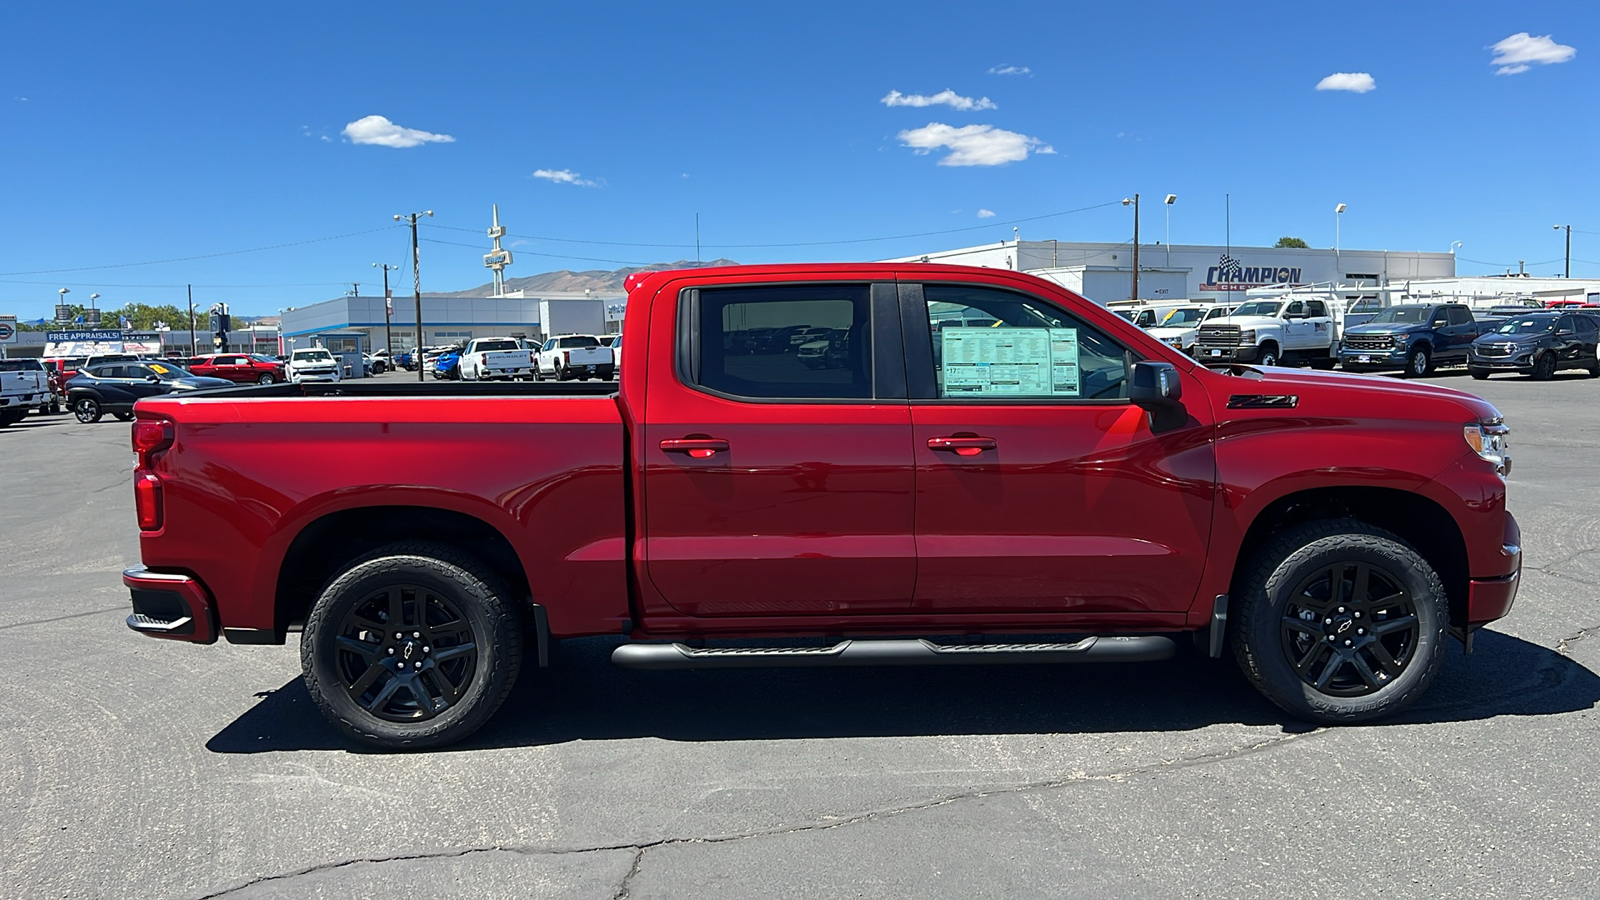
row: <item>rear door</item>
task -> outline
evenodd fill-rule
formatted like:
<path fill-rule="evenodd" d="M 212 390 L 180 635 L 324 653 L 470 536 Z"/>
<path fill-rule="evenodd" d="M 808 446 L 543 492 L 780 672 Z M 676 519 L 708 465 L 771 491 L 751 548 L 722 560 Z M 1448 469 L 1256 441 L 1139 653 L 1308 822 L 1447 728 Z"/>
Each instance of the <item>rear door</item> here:
<path fill-rule="evenodd" d="M 901 286 L 916 474 L 917 609 L 935 613 L 1142 613 L 1187 610 L 1198 587 L 1211 534 L 1215 473 L 1209 406 L 1197 381 L 1184 374 L 1186 423 L 1154 434 L 1149 414 L 1127 400 L 1127 373 L 1136 356 L 1129 348 L 1068 312 L 1062 302 L 999 287 L 933 283 Z M 999 322 L 995 327 L 969 327 L 978 314 Z"/>
<path fill-rule="evenodd" d="M 683 290 L 673 299 L 658 298 L 657 324 L 676 306 L 676 323 L 652 325 L 643 449 L 645 538 L 642 553 L 650 582 L 671 607 L 685 615 L 733 617 L 812 616 L 903 611 L 910 607 L 915 577 L 910 419 L 905 394 L 899 316 L 893 284 L 822 281 L 788 285 L 710 285 Z M 835 368 L 808 368 L 786 342 L 774 353 L 757 352 L 745 333 L 758 329 L 783 329 L 796 324 L 837 328 L 846 333 L 843 364 Z"/>

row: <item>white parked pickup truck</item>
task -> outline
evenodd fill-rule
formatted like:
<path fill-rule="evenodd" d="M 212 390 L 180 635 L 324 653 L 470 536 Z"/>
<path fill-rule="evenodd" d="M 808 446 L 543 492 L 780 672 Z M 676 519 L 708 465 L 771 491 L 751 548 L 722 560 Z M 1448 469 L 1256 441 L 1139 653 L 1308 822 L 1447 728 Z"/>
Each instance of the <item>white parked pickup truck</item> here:
<path fill-rule="evenodd" d="M 524 348 L 516 337 L 486 337 L 471 340 L 461 353 L 458 372 L 461 380 L 468 381 L 523 377 L 530 375 L 532 371 L 532 352 Z"/>
<path fill-rule="evenodd" d="M 1208 320 L 1200 326 L 1194 353 L 1196 360 L 1208 365 L 1226 365 L 1236 363 L 1253 363 L 1264 366 L 1309 364 L 1315 368 L 1332 368 L 1339 360 L 1340 319 L 1330 313 L 1327 303 L 1320 299 L 1262 299 L 1244 302 L 1230 315 Z"/>
<path fill-rule="evenodd" d="M 321 348 L 293 349 L 287 362 L 286 369 L 289 380 L 294 383 L 309 381 L 340 381 L 338 362 L 328 350 Z"/>
<path fill-rule="evenodd" d="M 40 360 L 33 358 L 0 359 L 0 428 L 20 422 L 31 408 L 47 406 L 51 400 L 48 376 Z"/>
<path fill-rule="evenodd" d="M 612 348 L 603 346 L 595 335 L 564 335 L 550 338 L 536 356 L 533 375 L 536 381 L 550 376 L 559 381 L 573 379 L 586 380 L 591 377 L 609 380 L 615 377 L 615 355 Z"/>

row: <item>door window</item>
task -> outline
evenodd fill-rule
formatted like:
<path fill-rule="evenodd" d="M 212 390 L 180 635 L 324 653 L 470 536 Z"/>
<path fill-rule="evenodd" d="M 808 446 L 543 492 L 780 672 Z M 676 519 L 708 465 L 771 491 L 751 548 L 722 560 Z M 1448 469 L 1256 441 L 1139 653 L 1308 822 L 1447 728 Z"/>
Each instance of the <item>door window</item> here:
<path fill-rule="evenodd" d="M 1294 301 L 1289 304 L 1285 310 L 1283 316 L 1285 318 L 1299 318 L 1305 316 L 1305 304 L 1301 301 Z"/>
<path fill-rule="evenodd" d="M 1450 325 L 1470 325 L 1473 321 L 1471 313 L 1468 309 L 1461 307 L 1448 307 L 1449 321 Z"/>
<path fill-rule="evenodd" d="M 1310 317 L 1325 317 L 1328 315 L 1324 301 L 1313 300 L 1307 302 L 1307 312 Z"/>
<path fill-rule="evenodd" d="M 869 285 L 819 285 L 709 289 L 698 292 L 698 339 L 688 353 L 686 381 L 719 394 L 758 399 L 867 399 L 873 397 Z"/>
<path fill-rule="evenodd" d="M 1044 399 L 1061 401 L 1123 399 L 1127 397 L 1127 371 L 1131 357 L 1125 348 L 1068 314 L 1033 297 L 996 289 L 949 285 L 925 285 L 924 294 L 932 341 L 934 379 L 939 399 L 1009 400 Z"/>

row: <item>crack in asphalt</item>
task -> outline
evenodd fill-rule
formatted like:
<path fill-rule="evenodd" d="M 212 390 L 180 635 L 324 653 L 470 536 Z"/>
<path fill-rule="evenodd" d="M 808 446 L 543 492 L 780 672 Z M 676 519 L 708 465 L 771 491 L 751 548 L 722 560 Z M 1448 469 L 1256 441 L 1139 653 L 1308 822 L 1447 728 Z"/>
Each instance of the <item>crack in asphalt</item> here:
<path fill-rule="evenodd" d="M 125 611 L 129 609 L 127 603 L 114 607 L 36 620 L 0 625 L 0 631 L 73 619 L 115 612 Z"/>
<path fill-rule="evenodd" d="M 1555 649 L 1557 653 L 1565 657 L 1570 657 L 1569 649 L 1572 644 L 1582 641 L 1593 633 L 1600 629 L 1600 625 L 1594 625 L 1580 630 L 1558 640 Z"/>
<path fill-rule="evenodd" d="M 383 857 L 362 857 L 321 864 L 290 872 L 259 877 L 200 897 L 196 900 L 216 900 L 261 884 L 286 881 L 357 865 L 437 859 L 453 859 L 481 853 L 506 852 L 529 856 L 558 856 L 633 851 L 633 862 L 612 900 L 628 900 L 647 851 L 668 846 L 729 843 L 764 837 L 774 837 L 838 829 L 976 799 L 1052 791 L 1092 782 L 1120 782 L 1135 777 L 1167 771 L 1177 771 L 1224 762 L 1272 750 L 1297 740 L 1334 732 L 1328 728 L 1317 728 L 1302 732 L 1286 734 L 1240 747 L 1104 773 L 1076 773 L 1068 777 L 1029 782 L 1004 787 L 969 790 L 904 805 L 860 813 L 840 819 L 698 837 L 663 837 L 656 840 L 587 846 L 478 846 Z"/>

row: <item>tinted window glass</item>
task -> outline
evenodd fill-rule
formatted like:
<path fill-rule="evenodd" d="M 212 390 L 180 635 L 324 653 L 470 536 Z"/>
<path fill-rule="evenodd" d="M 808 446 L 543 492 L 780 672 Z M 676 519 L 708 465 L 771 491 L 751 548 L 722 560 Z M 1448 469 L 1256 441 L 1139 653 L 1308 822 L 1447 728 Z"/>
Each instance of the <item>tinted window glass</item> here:
<path fill-rule="evenodd" d="M 560 339 L 560 347 L 565 349 L 588 348 L 599 347 L 599 342 L 595 337 L 589 336 L 573 336 Z"/>
<path fill-rule="evenodd" d="M 1460 307 L 1448 307 L 1449 321 L 1451 325 L 1462 325 L 1471 324 L 1473 320 L 1471 313 L 1468 309 Z"/>
<path fill-rule="evenodd" d="M 933 342 L 935 380 L 940 398 L 1005 399 L 1124 399 L 1129 356 L 1125 348 L 1066 313 L 1033 297 L 1000 290 L 959 286 L 926 285 L 924 290 Z M 996 324 L 983 326 L 973 324 L 984 318 Z"/>
<path fill-rule="evenodd" d="M 1307 302 L 1307 312 L 1309 316 L 1316 317 L 1324 317 L 1328 315 L 1324 301 L 1313 300 Z"/>
<path fill-rule="evenodd" d="M 715 289 L 700 292 L 698 383 L 707 388 L 732 395 L 760 398 L 805 398 L 828 399 L 868 398 L 872 397 L 869 288 L 865 285 L 809 285 L 788 287 Z"/>
<path fill-rule="evenodd" d="M 0 371 L 8 371 L 12 372 L 23 371 L 42 371 L 42 367 L 40 363 L 37 359 L 9 359 L 5 360 L 0 360 Z"/>
<path fill-rule="evenodd" d="M 1577 328 L 1578 332 L 1583 334 L 1592 335 L 1600 328 L 1595 319 L 1585 316 L 1577 317 Z"/>
<path fill-rule="evenodd" d="M 476 344 L 476 352 L 484 352 L 514 350 L 518 349 L 516 341 L 509 339 L 505 340 L 481 341 Z"/>

